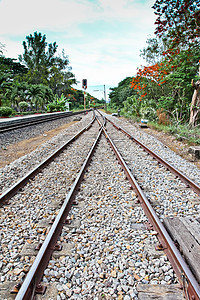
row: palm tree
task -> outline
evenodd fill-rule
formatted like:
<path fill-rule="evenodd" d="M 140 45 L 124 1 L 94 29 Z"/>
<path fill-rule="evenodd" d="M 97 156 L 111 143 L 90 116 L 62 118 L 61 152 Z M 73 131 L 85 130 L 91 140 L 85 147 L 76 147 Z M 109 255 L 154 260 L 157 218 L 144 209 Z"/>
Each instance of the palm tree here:
<path fill-rule="evenodd" d="M 44 96 L 42 88 L 41 89 L 40 85 L 29 84 L 28 91 L 28 98 L 30 102 L 32 108 L 32 110 L 34 105 L 36 110 L 38 109 L 38 105 L 42 104 L 42 100 Z"/>
<path fill-rule="evenodd" d="M 48 103 L 52 101 L 53 101 L 54 97 L 54 95 L 51 89 L 52 88 L 50 88 L 47 86 L 41 84 L 40 86 L 43 93 L 43 100 L 42 107 L 44 110 L 44 106 Z"/>
<path fill-rule="evenodd" d="M 11 86 L 9 90 L 7 90 L 6 95 L 8 97 L 9 97 L 12 104 L 12 105 L 17 107 L 18 109 L 19 107 L 19 102 L 26 101 L 27 99 L 27 92 L 28 84 L 25 82 L 23 82 L 13 81 Z"/>
<path fill-rule="evenodd" d="M 44 109 L 45 105 L 46 104 L 53 99 L 53 93 L 51 89 L 49 87 L 42 84 L 35 85 L 31 84 L 30 86 L 29 84 L 28 91 L 29 99 L 32 107 L 35 106 L 36 110 L 40 107 L 43 109 Z"/>
<path fill-rule="evenodd" d="M 7 73 L 0 73 L 0 107 L 2 104 L 2 100 L 5 96 L 7 91 L 10 90 L 11 84 L 12 83 L 10 79 L 10 75 L 9 73 L 5 74 Z"/>

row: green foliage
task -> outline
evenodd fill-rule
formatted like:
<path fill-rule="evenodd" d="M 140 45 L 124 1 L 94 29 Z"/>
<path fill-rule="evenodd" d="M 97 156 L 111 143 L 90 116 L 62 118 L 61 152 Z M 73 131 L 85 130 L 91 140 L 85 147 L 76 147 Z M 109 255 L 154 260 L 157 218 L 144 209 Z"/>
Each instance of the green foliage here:
<path fill-rule="evenodd" d="M 54 55 L 56 52 L 58 47 L 55 42 L 52 44 L 47 45 L 47 41 L 46 43 L 46 36 L 41 34 L 41 33 L 34 32 L 34 35 L 30 34 L 30 35 L 25 37 L 27 41 L 23 41 L 24 53 L 24 54 L 19 56 L 19 61 L 26 65 L 29 70 L 29 82 L 33 84 L 45 83 L 47 79 L 49 66 L 51 66 L 54 61 Z M 48 49 L 47 50 L 45 49 L 48 45 Z"/>
<path fill-rule="evenodd" d="M 76 84 L 76 80 L 74 75 L 71 70 L 72 69 L 69 65 L 69 59 L 63 49 L 61 54 L 56 53 L 58 46 L 55 42 L 47 44 L 46 36 L 39 33 L 35 32 L 27 36 L 25 41 L 23 41 L 24 53 L 19 56 L 19 62 L 11 58 L 4 58 L 3 53 L 4 45 L 0 44 L 0 106 L 4 105 L 11 106 L 18 110 L 19 110 L 19 102 L 27 102 L 32 110 L 45 110 L 47 104 L 53 103 L 49 109 L 54 110 L 65 110 L 65 107 L 59 97 L 65 95 L 70 102 L 71 108 L 79 107 L 79 105 L 83 105 L 83 92 L 72 88 L 72 84 Z M 89 105 L 89 98 L 86 104 Z M 55 99 L 56 95 L 60 99 Z"/>
<path fill-rule="evenodd" d="M 21 102 L 19 102 L 19 106 L 22 111 L 25 111 L 28 107 L 29 106 L 27 102 L 23 101 Z"/>
<path fill-rule="evenodd" d="M 200 29 L 199 26 L 199 18 L 200 14 L 199 5 L 197 5 L 197 1 L 189 0 L 179 0 L 181 1 L 173 0 L 157 0 L 153 6 L 154 12 L 157 16 L 156 22 L 155 23 L 157 26 L 155 33 L 158 36 L 163 36 L 163 34 L 166 34 L 168 38 L 172 39 L 176 44 L 181 43 L 184 45 L 189 42 L 194 40 L 195 38 L 199 38 Z"/>
<path fill-rule="evenodd" d="M 13 113 L 13 109 L 9 107 L 0 107 L 0 116 L 5 117 L 11 116 Z"/>
<path fill-rule="evenodd" d="M 53 102 L 50 102 L 47 106 L 47 111 L 52 112 L 61 111 L 65 111 L 66 109 L 66 104 L 67 100 L 65 96 L 62 93 L 61 97 L 59 97 L 56 95 Z"/>
<path fill-rule="evenodd" d="M 195 41 L 189 48 L 185 47 L 184 49 L 170 49 L 165 52 L 161 61 L 153 66 L 146 67 L 142 70 L 140 70 L 139 74 L 133 82 L 133 87 L 137 92 L 137 97 L 142 100 L 143 106 L 153 106 L 156 110 L 162 108 L 165 110 L 172 120 L 176 120 L 176 122 L 188 122 L 190 111 L 189 109 L 193 92 L 193 89 L 191 85 L 191 80 L 196 77 L 199 63 L 199 55 L 200 55 L 198 43 Z M 151 51 L 149 47 L 147 51 Z"/>
<path fill-rule="evenodd" d="M 164 39 L 155 38 L 148 38 L 146 42 L 147 46 L 147 47 L 140 51 L 140 56 L 144 58 L 146 60 L 147 64 L 155 64 L 163 59 L 162 53 L 166 50 L 167 46 L 167 42 L 166 39 L 162 38 Z"/>
<path fill-rule="evenodd" d="M 156 111 L 153 107 L 149 106 L 143 106 L 145 107 L 141 107 L 140 112 L 141 117 L 145 119 L 147 119 L 151 121 L 153 121 L 157 120 L 157 116 Z"/>
<path fill-rule="evenodd" d="M 26 101 L 27 97 L 27 88 L 28 86 L 26 82 L 18 82 L 18 80 L 14 80 L 12 83 L 11 85 L 10 83 L 9 89 L 7 89 L 5 93 L 5 97 L 10 99 L 10 103 L 14 106 L 19 107 L 19 102 Z"/>
<path fill-rule="evenodd" d="M 10 101 L 8 101 L 9 97 L 6 96 L 6 95 L 11 88 L 14 78 L 16 78 L 26 73 L 27 71 L 28 70 L 24 66 L 17 62 L 14 61 L 16 61 L 15 59 L 7 58 L 6 57 L 2 55 L 1 57 L 0 55 L 0 107 L 3 103 L 3 105 L 10 105 Z"/>
<path fill-rule="evenodd" d="M 187 142 L 190 144 L 195 144 L 200 145 L 200 134 L 199 127 L 194 128 L 192 129 L 188 127 L 189 126 L 185 124 L 181 125 L 173 124 L 167 125 L 159 124 L 154 122 L 150 122 L 149 125 L 151 127 L 157 130 L 166 132 L 167 133 L 173 134 L 177 139 L 178 140 L 182 141 Z"/>
<path fill-rule="evenodd" d="M 165 110 L 172 110 L 174 106 L 175 99 L 171 96 L 161 96 L 157 101 L 157 108 L 160 109 L 158 108 L 163 108 Z"/>
<path fill-rule="evenodd" d="M 46 104 L 50 101 L 53 101 L 54 97 L 52 90 L 48 87 L 42 84 L 35 85 L 29 84 L 27 93 L 28 95 L 28 99 L 30 102 L 31 106 L 36 108 L 36 109 L 40 107 L 40 108 L 44 109 Z"/>
<path fill-rule="evenodd" d="M 157 119 L 156 110 L 153 104 L 153 102 L 152 100 L 148 102 L 144 100 L 143 101 L 139 99 L 135 96 L 130 96 L 132 97 L 128 97 L 126 101 L 124 101 L 124 108 L 122 109 L 122 113 L 128 117 L 133 116 L 140 118 L 144 118 L 152 121 Z"/>
<path fill-rule="evenodd" d="M 134 115 L 132 116 L 137 116 L 139 117 L 140 115 L 141 101 L 138 100 L 136 96 L 131 96 L 126 99 L 123 104 L 124 104 L 124 108 L 122 109 L 122 113 L 124 113 L 129 116 Z"/>
<path fill-rule="evenodd" d="M 50 112 L 55 112 L 59 110 L 59 108 L 57 108 L 57 105 L 54 101 L 53 103 L 49 103 L 47 106 L 47 111 Z"/>
<path fill-rule="evenodd" d="M 0 56 L 3 55 L 3 51 L 5 50 L 5 45 L 4 44 L 0 42 Z"/>
<path fill-rule="evenodd" d="M 7 58 L 4 56 L 0 56 L 0 72 L 10 73 L 10 76 L 20 75 L 25 74 L 28 70 L 25 66 L 18 62 L 16 62 L 16 59 L 8 58 Z"/>
<path fill-rule="evenodd" d="M 190 114 L 190 105 L 194 89 L 191 83 L 192 79 L 199 80 L 198 74 L 200 59 L 199 21 L 200 11 L 198 6 L 195 1 L 157 0 L 153 7 L 157 16 L 156 25 L 156 36 L 147 40 L 147 47 L 141 51 L 141 55 L 146 61 L 147 65 L 138 69 L 136 76 L 132 79 L 128 77 L 121 81 L 117 87 L 113 88 L 109 96 L 111 100 L 109 108 L 116 110 L 120 107 L 123 114 L 129 117 L 144 118 L 154 121 L 158 119 L 156 112 L 163 112 L 159 116 L 159 123 L 164 118 L 168 124 L 175 124 L 176 127 L 188 122 Z M 195 106 L 199 110 L 199 104 Z M 131 82 L 132 92 L 130 87 Z"/>
<path fill-rule="evenodd" d="M 112 92 L 109 94 L 110 102 L 110 106 L 111 106 L 115 109 L 119 108 L 123 108 L 123 102 L 126 101 L 127 98 L 137 93 L 131 88 L 131 87 L 130 83 L 132 78 L 131 77 L 127 77 L 118 84 L 118 87 L 112 88 L 111 87 Z"/>
<path fill-rule="evenodd" d="M 76 83 L 74 75 L 71 71 L 71 67 L 69 67 L 69 60 L 63 49 L 62 54 L 57 55 L 57 50 L 58 46 L 56 42 L 48 44 L 46 41 L 46 36 L 40 33 L 34 32 L 34 35 L 30 34 L 29 36 L 26 36 L 26 41 L 23 42 L 24 54 L 19 56 L 20 62 L 24 63 L 28 70 L 27 74 L 23 79 L 28 82 L 32 84 L 42 84 L 47 86 L 51 89 L 53 93 L 59 95 L 59 96 L 63 93 L 67 93 L 71 86 L 71 84 Z"/>

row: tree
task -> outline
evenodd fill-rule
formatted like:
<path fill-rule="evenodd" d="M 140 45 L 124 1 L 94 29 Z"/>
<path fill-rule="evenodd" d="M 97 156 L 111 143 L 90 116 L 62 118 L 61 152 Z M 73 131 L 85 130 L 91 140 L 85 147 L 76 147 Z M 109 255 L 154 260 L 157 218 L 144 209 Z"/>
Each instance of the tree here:
<path fill-rule="evenodd" d="M 8 89 L 5 96 L 9 98 L 11 102 L 11 103 L 14 107 L 19 108 L 19 103 L 27 100 L 27 90 L 28 84 L 25 82 L 19 82 L 16 80 L 17 81 L 13 81 L 11 86 L 10 87 L 9 91 Z"/>
<path fill-rule="evenodd" d="M 24 54 L 19 56 L 19 63 L 15 59 L 3 57 L 3 51 L 4 45 L 0 42 L 0 105 L 12 105 L 18 108 L 19 106 L 19 102 L 29 101 L 32 106 L 44 108 L 48 101 L 53 101 L 54 95 L 56 93 L 59 97 L 63 94 L 65 95 L 71 92 L 71 85 L 77 83 L 74 75 L 71 71 L 68 57 L 62 50 L 62 54 L 57 54 L 57 50 L 58 46 L 56 42 L 47 44 L 46 40 L 46 36 L 36 32 L 32 35 L 26 36 L 26 41 L 23 41 L 24 50 Z"/>
<path fill-rule="evenodd" d="M 137 93 L 138 99 L 146 101 L 148 99 L 149 104 L 155 103 L 157 109 L 163 109 L 177 121 L 185 120 L 189 120 L 189 105 L 191 100 L 192 94 L 191 80 L 196 74 L 196 70 L 198 62 L 199 51 L 195 44 L 190 46 L 190 49 L 186 50 L 181 49 L 169 49 L 163 52 L 163 56 L 162 61 L 153 65 L 143 67 L 138 69 L 136 76 L 131 80 L 132 87 Z"/>
<path fill-rule="evenodd" d="M 192 81 L 192 85 L 194 89 L 194 91 L 190 108 L 190 116 L 189 125 L 192 127 L 196 126 L 199 122 L 200 108 L 200 80 L 197 80 L 195 83 L 193 79 Z M 199 68 L 199 78 L 200 76 L 200 66 Z"/>
<path fill-rule="evenodd" d="M 28 103 L 24 101 L 20 102 L 19 101 L 19 106 L 21 111 L 25 111 L 28 107 Z"/>
<path fill-rule="evenodd" d="M 0 106 L 2 106 L 2 101 L 5 95 L 7 90 L 9 89 L 12 82 L 11 83 L 11 79 L 10 74 L 5 73 L 1 72 L 0 73 Z"/>
<path fill-rule="evenodd" d="M 48 82 L 49 69 L 52 65 L 55 60 L 54 56 L 57 50 L 57 47 L 56 42 L 48 44 L 47 44 L 46 40 L 46 36 L 36 32 L 35 31 L 34 35 L 30 34 L 29 36 L 26 36 L 27 42 L 23 40 L 24 53 L 23 55 L 19 55 L 19 61 L 24 64 L 29 70 L 27 78 L 28 79 L 30 83 L 35 84 L 41 84 L 39 83 L 47 84 Z M 47 45 L 48 47 L 47 52 L 46 49 Z"/>
<path fill-rule="evenodd" d="M 179 44 L 181 43 L 183 44 L 188 43 L 192 40 L 198 38 L 200 35 L 200 6 L 199 1 L 189 0 L 156 0 L 155 4 L 153 5 L 154 13 L 158 16 L 155 23 L 156 27 L 155 33 L 158 37 L 162 37 L 164 33 L 172 40 Z"/>
<path fill-rule="evenodd" d="M 19 77 L 27 72 L 27 68 L 18 62 L 16 62 L 16 59 L 8 58 L 7 59 L 4 55 L 0 56 L 0 106 L 2 105 L 2 101 L 5 100 L 6 104 L 8 104 L 6 99 L 4 99 L 7 92 L 11 87 L 14 79 L 15 78 Z"/>
<path fill-rule="evenodd" d="M 155 10 L 155 14 L 158 16 L 155 23 L 157 25 L 155 33 L 160 38 L 164 33 L 169 39 L 171 44 L 171 48 L 177 49 L 181 47 L 184 49 L 189 49 L 195 45 L 199 48 L 200 44 L 199 42 L 200 32 L 200 5 L 199 1 L 187 0 L 156 0 L 153 9 Z M 195 83 L 193 79 L 192 84 L 194 90 L 192 100 L 190 108 L 190 118 L 189 125 L 192 127 L 198 124 L 199 110 L 199 80 Z"/>
<path fill-rule="evenodd" d="M 44 107 L 49 101 L 53 101 L 54 97 L 52 90 L 46 86 L 41 84 L 37 84 L 39 85 L 30 85 L 29 84 L 27 93 L 28 95 L 28 99 L 30 102 L 32 108 L 33 110 L 33 105 L 37 111 L 39 106 L 40 107 L 43 109 L 44 109 Z"/>
<path fill-rule="evenodd" d="M 52 89 L 53 93 L 59 95 L 60 97 L 62 93 L 66 93 L 66 89 L 72 84 L 76 82 L 74 75 L 71 71 L 71 67 L 69 67 L 69 60 L 63 49 L 61 54 L 56 55 L 58 46 L 56 42 L 47 44 L 46 40 L 46 36 L 36 32 L 35 31 L 34 35 L 30 34 L 30 35 L 26 37 L 27 41 L 23 41 L 24 50 L 24 54 L 19 56 L 19 60 L 25 64 L 29 70 L 25 78 L 25 80 L 32 84 L 43 84 L 48 86 Z"/>
<path fill-rule="evenodd" d="M 146 42 L 148 46 L 141 51 L 140 52 L 140 56 L 144 58 L 147 63 L 148 64 L 153 65 L 163 60 L 163 51 L 167 50 L 167 39 L 163 37 L 162 38 L 158 38 L 154 37 L 155 38 L 148 38 Z"/>
<path fill-rule="evenodd" d="M 123 106 L 124 104 L 123 112 L 124 112 L 128 115 L 139 117 L 140 115 L 141 101 L 135 96 L 131 96 L 127 98 L 125 102 L 124 100 Z"/>
<path fill-rule="evenodd" d="M 9 58 L 4 57 L 6 56 L 0 56 L 0 72 L 8 73 L 9 72 L 12 78 L 17 75 L 21 75 L 26 74 L 28 70 L 25 66 L 18 62 L 17 63 L 17 59 Z"/>
<path fill-rule="evenodd" d="M 0 55 L 3 55 L 3 51 L 5 47 L 5 45 L 0 42 Z"/>
<path fill-rule="evenodd" d="M 127 98 L 128 97 L 137 93 L 132 89 L 131 88 L 130 83 L 132 79 L 132 77 L 127 77 L 118 84 L 118 86 L 110 89 L 111 91 L 111 93 L 109 95 L 110 101 L 111 99 L 110 105 L 114 108 L 120 107 L 121 108 L 123 107 L 123 103 Z"/>
<path fill-rule="evenodd" d="M 66 93 L 65 94 L 70 91 L 68 90 L 71 89 L 71 85 L 76 83 L 76 80 L 73 73 L 71 71 L 72 67 L 69 67 L 69 60 L 67 54 L 66 56 L 64 50 L 62 50 L 62 54 L 56 57 L 53 64 L 50 69 L 49 74 L 49 86 L 52 90 L 54 94 L 56 94 L 60 97 L 62 93 Z"/>

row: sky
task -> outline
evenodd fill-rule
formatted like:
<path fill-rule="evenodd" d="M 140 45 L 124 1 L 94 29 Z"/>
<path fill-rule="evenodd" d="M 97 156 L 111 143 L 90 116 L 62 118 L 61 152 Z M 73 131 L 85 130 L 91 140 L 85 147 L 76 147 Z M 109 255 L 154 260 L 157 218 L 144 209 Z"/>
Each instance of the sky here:
<path fill-rule="evenodd" d="M 45 0 L 0 0 L 0 42 L 5 45 L 4 55 L 7 57 L 15 58 L 24 53 L 22 43 L 28 35 L 32 34 L 37 31 L 46 36 L 47 43 L 57 42 L 59 54 L 64 48 L 65 54 L 69 56 L 70 65 L 77 80 L 79 82 L 76 88 L 81 89 L 82 79 L 87 79 L 88 87 L 86 91 L 100 99 L 104 97 L 104 84 L 106 89 L 106 95 L 108 95 L 110 87 L 116 87 L 120 81 L 129 76 L 135 76 L 138 67 L 145 65 L 145 61 L 140 57 L 140 51 L 147 46 L 146 41 L 148 37 L 153 37 L 155 17 L 152 7 L 156 0 Z"/>

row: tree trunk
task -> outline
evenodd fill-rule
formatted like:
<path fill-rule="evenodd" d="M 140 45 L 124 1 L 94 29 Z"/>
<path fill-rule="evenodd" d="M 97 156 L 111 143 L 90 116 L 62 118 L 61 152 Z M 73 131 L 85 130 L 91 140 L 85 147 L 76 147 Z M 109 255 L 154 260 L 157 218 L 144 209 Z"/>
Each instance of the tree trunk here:
<path fill-rule="evenodd" d="M 192 81 L 192 86 L 194 87 L 194 91 L 190 108 L 190 115 L 189 126 L 192 127 L 196 126 L 198 122 L 200 111 L 200 80 L 198 80 L 195 84 L 193 80 Z M 199 69 L 199 76 L 200 74 L 200 67 Z"/>

